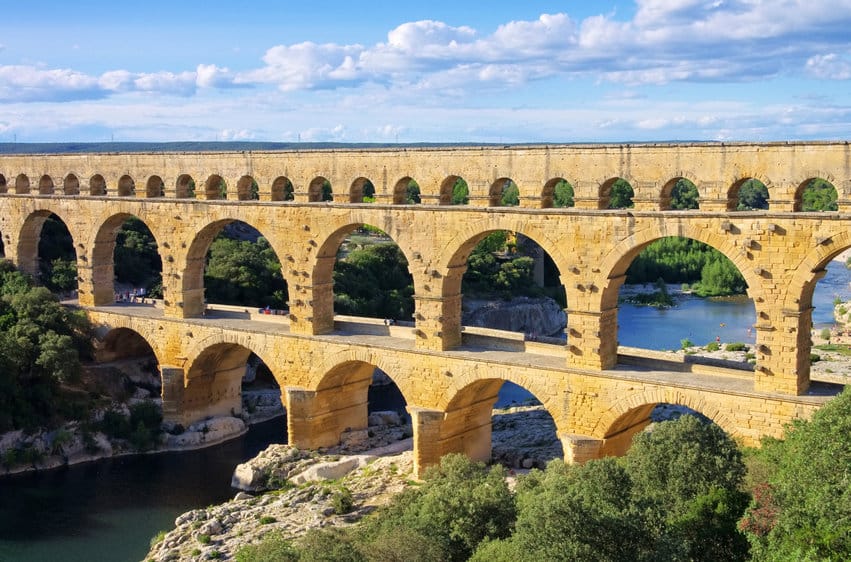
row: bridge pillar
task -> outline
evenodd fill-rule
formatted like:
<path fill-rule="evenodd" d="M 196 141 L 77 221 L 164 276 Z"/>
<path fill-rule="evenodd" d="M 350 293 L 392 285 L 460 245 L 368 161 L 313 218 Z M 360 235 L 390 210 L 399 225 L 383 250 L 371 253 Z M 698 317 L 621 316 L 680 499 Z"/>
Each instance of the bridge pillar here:
<path fill-rule="evenodd" d="M 441 297 L 415 296 L 416 346 L 421 349 L 428 349 L 441 351 L 451 349 L 461 344 L 461 303 L 462 297 L 460 293 L 455 295 Z"/>
<path fill-rule="evenodd" d="M 757 335 L 755 381 L 755 390 L 791 395 L 800 395 L 807 392 L 810 382 L 810 360 L 812 320 L 812 308 L 802 311 L 784 310 L 779 321 L 779 328 L 772 325 L 756 325 Z"/>
<path fill-rule="evenodd" d="M 303 284 L 296 284 L 290 285 L 291 289 L 290 299 L 288 303 L 289 311 L 290 331 L 294 333 L 313 335 L 328 333 L 334 331 L 333 294 L 333 281 L 324 283 Z"/>
<path fill-rule="evenodd" d="M 443 453 L 441 447 L 440 436 L 444 413 L 440 411 L 409 406 L 407 409 L 412 418 L 413 440 L 414 474 L 416 478 L 421 478 L 426 468 L 438 464 Z"/>
<path fill-rule="evenodd" d="M 611 369 L 617 364 L 618 333 L 617 318 L 617 307 L 606 310 L 595 311 L 568 309 L 567 313 L 568 359 L 568 365 L 573 367 L 599 369 Z"/>
<path fill-rule="evenodd" d="M 183 416 L 184 380 L 185 376 L 182 368 L 174 366 L 161 365 L 160 368 L 162 383 L 162 391 L 161 389 L 163 421 L 167 422 L 184 424 Z"/>
<path fill-rule="evenodd" d="M 337 445 L 340 441 L 342 433 L 348 430 L 365 429 L 368 425 L 368 413 L 367 390 L 371 379 L 373 366 L 365 365 L 369 372 L 368 378 L 362 378 L 353 382 L 315 391 L 287 387 L 285 391 L 289 443 L 302 448 L 315 448 Z"/>
<path fill-rule="evenodd" d="M 572 434 L 565 434 L 559 437 L 563 447 L 565 463 L 572 464 L 580 464 L 587 461 L 600 458 L 603 441 L 589 436 Z"/>

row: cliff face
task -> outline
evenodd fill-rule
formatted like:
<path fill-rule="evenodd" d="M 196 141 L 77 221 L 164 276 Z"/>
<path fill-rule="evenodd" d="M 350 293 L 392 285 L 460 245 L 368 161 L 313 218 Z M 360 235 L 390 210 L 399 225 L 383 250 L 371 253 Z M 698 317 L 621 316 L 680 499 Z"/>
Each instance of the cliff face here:
<path fill-rule="evenodd" d="M 525 333 L 537 336 L 560 336 L 563 332 L 566 325 L 566 314 L 556 301 L 547 297 L 532 298 L 526 297 L 518 297 L 508 301 L 465 301 L 462 321 L 464 325 L 484 327 Z"/>

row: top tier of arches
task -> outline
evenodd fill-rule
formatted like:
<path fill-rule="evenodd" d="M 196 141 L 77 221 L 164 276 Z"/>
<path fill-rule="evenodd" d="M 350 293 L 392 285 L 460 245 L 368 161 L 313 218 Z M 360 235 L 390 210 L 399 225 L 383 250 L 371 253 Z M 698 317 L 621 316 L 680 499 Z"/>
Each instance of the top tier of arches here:
<path fill-rule="evenodd" d="M 557 208 L 574 206 L 582 210 L 633 209 L 641 211 L 698 210 L 710 212 L 726 212 L 745 209 L 766 209 L 773 212 L 811 211 L 814 200 L 821 210 L 847 212 L 851 201 L 851 149 L 846 142 L 748 145 L 639 145 L 635 146 L 470 148 L 177 154 L 92 154 L 84 160 L 67 155 L 0 156 L 0 194 L 57 196 L 123 197 L 345 204 L 436 205 L 466 204 L 479 207 Z M 742 202 L 741 191 L 754 183 L 765 187 L 764 206 L 752 207 Z M 693 206 L 678 206 L 674 191 L 685 182 L 694 187 Z"/>

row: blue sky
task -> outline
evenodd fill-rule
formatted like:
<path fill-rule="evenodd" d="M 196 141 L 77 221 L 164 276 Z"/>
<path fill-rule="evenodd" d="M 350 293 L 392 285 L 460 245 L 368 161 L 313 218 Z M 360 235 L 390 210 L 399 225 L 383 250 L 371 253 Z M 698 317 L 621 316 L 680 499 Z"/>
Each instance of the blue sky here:
<path fill-rule="evenodd" d="M 3 7 L 0 40 L 0 142 L 249 140 L 266 141 L 406 142 L 626 142 L 630 141 L 850 139 L 851 135 L 851 0 L 697 0 L 466 2 L 331 1 L 289 2 L 148 1 L 142 4 L 98 1 L 54 2 L 31 0 Z"/>

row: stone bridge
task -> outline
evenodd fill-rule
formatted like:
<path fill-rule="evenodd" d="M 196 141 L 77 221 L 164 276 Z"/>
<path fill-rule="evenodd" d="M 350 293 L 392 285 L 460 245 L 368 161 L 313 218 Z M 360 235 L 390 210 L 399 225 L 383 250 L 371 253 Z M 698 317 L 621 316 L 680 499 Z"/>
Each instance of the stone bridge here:
<path fill-rule="evenodd" d="M 280 381 L 292 441 L 310 447 L 336 442 L 342 429 L 363 427 L 369 374 L 376 365 L 388 373 L 403 393 L 414 420 L 416 459 L 421 468 L 452 450 L 484 458 L 489 452 L 490 410 L 502 381 L 511 380 L 533 392 L 552 414 L 569 459 L 582 459 L 620 451 L 656 402 L 684 404 L 706 414 L 743 442 L 754 443 L 761 434 L 778 435 L 785 421 L 807 415 L 827 398 L 810 393 L 809 360 L 813 289 L 828 262 L 850 246 L 851 148 L 847 143 L 774 143 L 434 148 L 263 152 L 22 155 L 0 156 L 0 227 L 5 254 L 27 272 L 37 272 L 40 229 L 48 216 L 57 215 L 68 226 L 77 256 L 79 301 L 95 321 L 116 332 L 104 338 L 118 346 L 131 331 L 144 337 L 155 351 L 162 371 L 165 415 L 185 422 L 238 408 L 238 373 L 251 351 L 260 356 Z M 688 368 L 674 364 L 638 369 L 619 363 L 617 335 L 618 293 L 630 262 L 649 243 L 669 235 L 700 240 L 721 251 L 740 269 L 755 305 L 756 363 L 754 372 Z M 461 325 L 461 282 L 469 253 L 484 236 L 499 229 L 521 233 L 541 245 L 558 267 L 567 298 L 566 345 L 542 345 L 498 334 L 477 334 Z M 332 273 L 338 248 L 346 236 L 364 224 L 385 230 L 405 254 L 414 280 L 415 310 L 412 327 L 334 321 Z M 279 257 L 289 289 L 289 316 L 283 319 L 203 317 L 205 256 L 214 237 L 232 221 L 243 221 L 260 231 Z M 164 299 L 161 307 L 146 309 L 114 305 L 113 256 L 117 231 L 129 216 L 143 220 L 157 240 L 163 266 Z M 830 182 L 837 189 L 839 212 L 801 213 L 802 191 L 816 177 Z M 754 177 L 769 187 L 770 209 L 735 213 L 740 185 Z M 699 190 L 699 210 L 671 211 L 671 191 L 680 177 L 691 180 Z M 632 209 L 608 210 L 611 187 L 618 178 L 629 181 L 635 192 Z M 563 179 L 573 184 L 576 207 L 553 208 L 553 187 Z M 459 177 L 469 185 L 470 205 L 450 205 L 451 189 Z M 520 206 L 498 206 L 509 179 L 520 189 Z M 421 204 L 407 204 L 406 191 L 412 178 L 420 187 Z M 375 187 L 374 203 L 362 202 L 367 181 Z M 334 200 L 321 200 L 329 184 Z"/>

